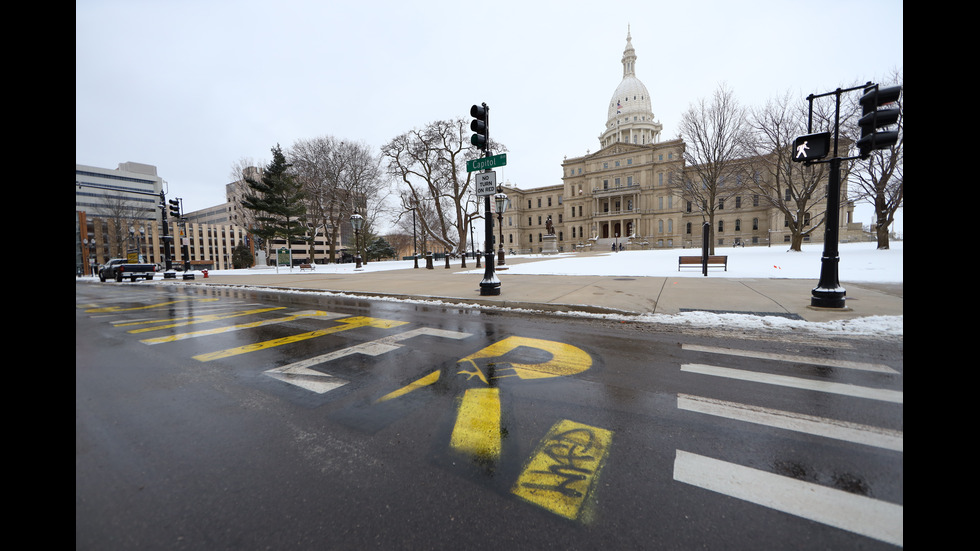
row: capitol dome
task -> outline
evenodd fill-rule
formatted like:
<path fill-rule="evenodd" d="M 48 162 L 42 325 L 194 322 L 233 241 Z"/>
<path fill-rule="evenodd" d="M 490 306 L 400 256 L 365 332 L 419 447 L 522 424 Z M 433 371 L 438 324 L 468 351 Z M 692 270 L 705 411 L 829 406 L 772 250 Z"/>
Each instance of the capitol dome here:
<path fill-rule="evenodd" d="M 650 96 L 646 86 L 635 76 L 635 66 L 636 56 L 631 41 L 631 36 L 628 30 L 626 47 L 622 58 L 623 70 L 623 78 L 613 94 L 609 104 L 605 131 L 600 137 L 601 148 L 617 142 L 623 142 L 641 145 L 659 142 L 662 125 L 654 120 Z"/>

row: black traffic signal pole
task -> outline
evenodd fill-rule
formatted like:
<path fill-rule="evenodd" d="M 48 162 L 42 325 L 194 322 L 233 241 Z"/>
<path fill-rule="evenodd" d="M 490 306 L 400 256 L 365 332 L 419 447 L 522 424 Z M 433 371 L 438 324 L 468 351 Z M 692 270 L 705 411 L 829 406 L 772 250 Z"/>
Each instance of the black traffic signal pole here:
<path fill-rule="evenodd" d="M 804 165 L 817 164 L 826 162 L 830 164 L 830 173 L 828 179 L 827 211 L 825 215 L 825 229 L 824 248 L 821 260 L 821 270 L 818 285 L 811 292 L 811 306 L 827 308 L 844 308 L 846 291 L 839 283 L 839 250 L 838 245 L 839 235 L 840 183 L 840 170 L 842 158 L 838 156 L 840 98 L 842 93 L 868 88 L 871 83 L 847 89 L 838 89 L 832 92 L 808 96 L 809 108 L 808 133 L 812 133 L 813 99 L 834 95 L 836 100 L 833 140 L 833 157 L 825 161 L 804 161 Z M 847 161 L 860 157 L 847 157 Z"/>
<path fill-rule="evenodd" d="M 501 284 L 494 272 L 494 253 L 491 241 L 493 234 L 493 221 L 490 196 L 485 197 L 485 269 L 484 277 L 480 284 L 480 296 L 492 296 L 499 295 Z M 489 108 L 486 103 L 481 103 L 484 113 L 486 146 L 483 150 L 482 158 L 490 157 L 489 124 Z M 474 105 L 471 109 L 471 115 L 477 117 L 479 108 Z"/>

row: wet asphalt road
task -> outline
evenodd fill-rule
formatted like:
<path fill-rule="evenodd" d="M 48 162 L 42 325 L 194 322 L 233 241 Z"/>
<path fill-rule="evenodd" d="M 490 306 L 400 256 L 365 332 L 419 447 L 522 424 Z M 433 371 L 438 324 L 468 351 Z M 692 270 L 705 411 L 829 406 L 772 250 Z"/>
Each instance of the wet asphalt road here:
<path fill-rule="evenodd" d="M 903 470 L 902 340 L 877 342 L 805 335 L 681 330 L 675 327 L 241 290 L 76 284 L 76 549 L 758 549 L 888 549 L 902 544 Z"/>

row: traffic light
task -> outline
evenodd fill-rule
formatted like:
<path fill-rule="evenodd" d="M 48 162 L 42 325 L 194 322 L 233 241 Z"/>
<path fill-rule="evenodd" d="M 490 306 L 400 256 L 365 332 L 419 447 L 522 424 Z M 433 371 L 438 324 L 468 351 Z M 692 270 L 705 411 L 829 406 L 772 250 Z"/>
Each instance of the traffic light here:
<path fill-rule="evenodd" d="M 485 103 L 479 106 L 474 104 L 471 108 L 470 113 L 474 119 L 471 123 L 471 129 L 474 133 L 471 138 L 471 144 L 484 151 L 488 149 L 488 108 Z"/>
<path fill-rule="evenodd" d="M 168 201 L 169 205 L 169 211 L 170 215 L 176 219 L 180 219 L 180 210 L 179 199 L 172 199 Z"/>
<path fill-rule="evenodd" d="M 865 88 L 863 96 L 859 99 L 863 114 L 858 123 L 861 130 L 861 136 L 857 143 L 861 158 L 867 159 L 872 150 L 883 149 L 893 146 L 898 142 L 898 130 L 878 130 L 884 127 L 897 124 L 901 110 L 897 106 L 880 110 L 880 107 L 897 101 L 901 94 L 902 86 L 894 86 L 880 89 L 877 84 Z"/>

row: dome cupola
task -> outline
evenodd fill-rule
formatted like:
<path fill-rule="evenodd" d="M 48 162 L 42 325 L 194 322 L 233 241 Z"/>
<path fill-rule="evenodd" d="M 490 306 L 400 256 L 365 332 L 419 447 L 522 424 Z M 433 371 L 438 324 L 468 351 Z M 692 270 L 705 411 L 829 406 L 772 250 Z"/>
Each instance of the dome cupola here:
<path fill-rule="evenodd" d="M 636 144 L 649 144 L 659 141 L 662 125 L 654 121 L 650 96 L 645 86 L 635 75 L 636 54 L 631 41 L 631 36 L 628 28 L 626 47 L 622 56 L 623 76 L 612 97 L 608 108 L 606 128 L 600 139 L 601 146 L 604 147 L 616 142 L 624 142 Z"/>

